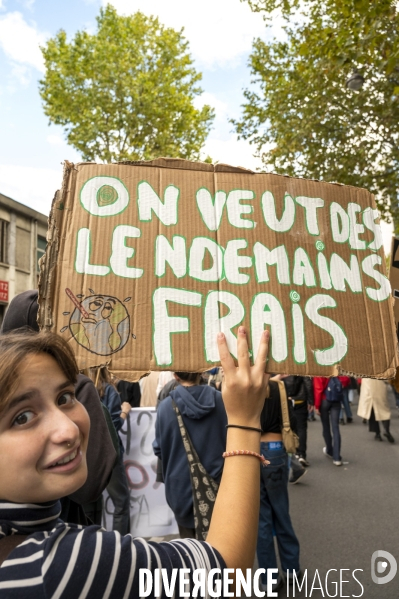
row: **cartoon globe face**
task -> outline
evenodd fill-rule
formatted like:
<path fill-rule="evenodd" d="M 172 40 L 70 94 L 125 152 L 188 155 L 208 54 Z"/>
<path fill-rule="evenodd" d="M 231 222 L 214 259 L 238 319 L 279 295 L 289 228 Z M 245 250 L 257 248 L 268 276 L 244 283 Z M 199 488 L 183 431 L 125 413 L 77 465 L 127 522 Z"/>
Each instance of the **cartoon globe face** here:
<path fill-rule="evenodd" d="M 91 295 L 82 300 L 81 304 L 83 311 L 76 308 L 71 315 L 69 325 L 70 330 L 77 343 L 93 353 L 103 356 L 109 356 L 121 350 L 126 344 L 129 338 L 130 326 L 130 319 L 127 310 L 120 300 L 112 296 L 106 295 Z"/>

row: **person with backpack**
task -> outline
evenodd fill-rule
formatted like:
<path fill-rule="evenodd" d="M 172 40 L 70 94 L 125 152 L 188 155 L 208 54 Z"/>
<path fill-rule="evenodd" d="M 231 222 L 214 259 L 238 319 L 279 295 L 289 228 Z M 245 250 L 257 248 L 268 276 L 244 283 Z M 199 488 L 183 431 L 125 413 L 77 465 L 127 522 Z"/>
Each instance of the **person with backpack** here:
<path fill-rule="evenodd" d="M 323 429 L 323 435 L 326 445 L 323 449 L 324 454 L 328 457 L 332 459 L 335 466 L 342 466 L 341 447 L 341 438 L 339 425 L 341 406 L 343 399 L 343 385 L 347 385 L 349 377 L 313 377 L 314 401 L 316 412 L 320 416 Z"/>

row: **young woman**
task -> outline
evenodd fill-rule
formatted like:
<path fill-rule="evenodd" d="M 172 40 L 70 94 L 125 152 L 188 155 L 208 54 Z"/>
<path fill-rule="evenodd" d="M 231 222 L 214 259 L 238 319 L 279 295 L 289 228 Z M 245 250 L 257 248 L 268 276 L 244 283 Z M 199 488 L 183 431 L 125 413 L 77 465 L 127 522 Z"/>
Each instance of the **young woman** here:
<path fill-rule="evenodd" d="M 206 543 L 190 539 L 158 544 L 103 530 L 95 526 L 83 528 L 77 525 L 69 525 L 59 520 L 59 497 L 70 494 L 83 484 L 87 476 L 86 451 L 89 433 L 89 421 L 85 408 L 74 398 L 74 384 L 78 371 L 71 349 L 60 337 L 44 333 L 4 335 L 0 340 L 0 496 L 0 544 L 5 542 L 2 538 L 20 534 L 30 536 L 11 552 L 0 568 L 0 593 L 2 598 L 98 598 L 102 597 L 131 598 L 139 596 L 139 568 L 166 568 L 170 580 L 171 568 L 204 568 L 207 572 L 212 568 L 248 568 L 252 566 L 255 549 L 259 508 L 259 459 L 254 455 L 235 455 L 234 451 L 243 450 L 260 453 L 260 414 L 265 400 L 268 377 L 265 373 L 269 336 L 268 332 L 263 333 L 254 367 L 250 367 L 246 331 L 240 326 L 238 333 L 238 368 L 234 363 L 222 332 L 218 336 L 220 358 L 225 373 L 224 398 L 229 425 L 226 448 L 233 456 L 227 458 L 208 537 Z"/>

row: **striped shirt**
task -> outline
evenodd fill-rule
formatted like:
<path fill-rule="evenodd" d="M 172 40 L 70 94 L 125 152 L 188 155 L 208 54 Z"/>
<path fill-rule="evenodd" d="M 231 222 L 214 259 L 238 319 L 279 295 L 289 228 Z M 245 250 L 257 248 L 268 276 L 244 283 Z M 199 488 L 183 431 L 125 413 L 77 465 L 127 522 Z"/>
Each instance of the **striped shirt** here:
<path fill-rule="evenodd" d="M 108 532 L 97 526 L 82 527 L 59 520 L 60 506 L 59 502 L 43 504 L 16 504 L 0 501 L 0 544 L 2 537 L 18 533 L 31 535 L 23 543 L 13 550 L 0 568 L 0 599 L 98 599 L 103 598 L 118 599 L 139 598 L 139 570 L 143 567 L 152 571 L 163 568 L 167 570 L 167 581 L 171 581 L 173 568 L 203 569 L 208 573 L 212 568 L 223 569 L 225 565 L 219 553 L 206 543 L 190 539 L 159 543 L 148 542 L 141 538 L 132 539 L 131 535 L 122 536 L 117 532 Z M 167 596 L 179 597 L 179 582 L 177 578 L 174 594 Z M 160 597 L 167 597 L 162 581 L 160 585 Z M 186 592 L 194 587 L 190 576 L 190 583 L 183 588 Z"/>

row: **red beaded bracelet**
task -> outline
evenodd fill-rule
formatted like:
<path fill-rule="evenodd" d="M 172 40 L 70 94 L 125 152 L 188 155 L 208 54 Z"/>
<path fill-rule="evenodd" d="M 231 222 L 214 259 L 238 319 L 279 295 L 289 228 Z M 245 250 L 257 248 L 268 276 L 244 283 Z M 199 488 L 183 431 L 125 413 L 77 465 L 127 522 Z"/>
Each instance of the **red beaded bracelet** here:
<path fill-rule="evenodd" d="M 234 451 L 224 452 L 222 455 L 223 458 L 232 457 L 242 455 L 247 455 L 252 456 L 257 458 L 261 461 L 262 465 L 262 466 L 266 466 L 271 463 L 270 462 L 264 458 L 264 456 L 258 453 L 252 451 L 246 450 L 232 450 Z"/>

